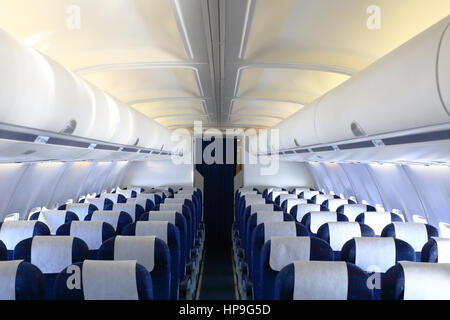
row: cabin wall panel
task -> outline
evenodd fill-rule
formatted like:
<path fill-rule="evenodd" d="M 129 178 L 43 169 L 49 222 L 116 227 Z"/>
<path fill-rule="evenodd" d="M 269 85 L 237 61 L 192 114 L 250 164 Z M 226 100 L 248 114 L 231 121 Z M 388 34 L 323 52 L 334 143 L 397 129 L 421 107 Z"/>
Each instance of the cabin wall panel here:
<path fill-rule="evenodd" d="M 338 195 L 342 194 L 346 197 L 355 196 L 355 192 L 351 183 L 347 175 L 343 169 L 339 164 L 335 163 L 322 163 L 323 167 L 327 170 L 329 177 L 333 183 L 334 187 L 333 191 Z"/>

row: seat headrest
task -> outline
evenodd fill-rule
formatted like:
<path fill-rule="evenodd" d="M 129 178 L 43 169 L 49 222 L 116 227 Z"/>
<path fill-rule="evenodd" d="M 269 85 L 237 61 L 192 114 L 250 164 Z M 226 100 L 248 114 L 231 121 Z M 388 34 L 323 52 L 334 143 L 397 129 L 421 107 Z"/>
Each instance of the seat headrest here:
<path fill-rule="evenodd" d="M 353 238 L 362 237 L 360 224 L 356 222 L 329 222 L 327 223 L 329 230 L 329 239 L 331 248 L 335 251 L 341 251 L 345 243 L 349 240 Z"/>
<path fill-rule="evenodd" d="M 432 239 L 436 242 L 438 255 L 437 260 L 438 263 L 450 263 L 450 240 L 449 238 L 445 238 L 433 237 Z"/>
<path fill-rule="evenodd" d="M 169 222 L 167 221 L 138 221 L 137 223 L 136 221 L 135 235 L 138 236 L 155 236 L 160 239 L 164 241 L 166 243 L 168 243 L 168 228 Z"/>
<path fill-rule="evenodd" d="M 295 261 L 309 261 L 310 259 L 311 240 L 310 237 L 297 237 L 275 236 L 270 237 L 270 251 L 269 264 L 272 270 L 279 271 L 287 265 Z"/>
<path fill-rule="evenodd" d="M 98 209 L 99 210 L 103 210 L 105 206 L 105 202 L 107 201 L 111 201 L 111 200 L 103 198 L 87 198 L 85 202 L 86 203 L 92 204 L 96 206 Z"/>
<path fill-rule="evenodd" d="M 334 199 L 334 195 L 320 194 L 318 194 L 314 196 L 315 203 L 320 204 L 321 204 L 327 200 Z"/>
<path fill-rule="evenodd" d="M 291 191 L 295 194 L 298 195 L 303 192 L 306 191 L 310 191 L 310 188 L 305 187 L 297 188 L 299 187 L 295 188 Z"/>
<path fill-rule="evenodd" d="M 87 245 L 89 250 L 98 250 L 103 242 L 103 221 L 72 221 L 70 224 L 70 235 L 74 237 L 82 239 Z"/>
<path fill-rule="evenodd" d="M 182 203 L 163 203 L 159 205 L 159 209 L 163 211 L 176 211 L 182 213 L 184 204 Z"/>
<path fill-rule="evenodd" d="M 297 195 L 293 194 L 289 194 L 285 193 L 287 194 L 280 194 L 279 196 L 280 202 L 279 200 L 280 206 L 285 200 L 292 199 L 298 199 Z"/>
<path fill-rule="evenodd" d="M 174 194 L 174 196 L 173 200 L 178 200 L 176 199 L 185 200 L 192 200 L 193 196 L 193 194 Z M 165 200 L 171 199 L 169 198 Z"/>
<path fill-rule="evenodd" d="M 174 203 L 177 204 L 179 203 L 184 204 L 186 199 L 188 198 L 182 197 L 180 198 L 166 198 L 164 201 L 165 204 L 170 204 Z M 187 199 L 190 200 L 192 199 Z"/>
<path fill-rule="evenodd" d="M 402 261 L 400 264 L 403 270 L 404 276 L 404 300 L 450 300 L 450 264 L 446 263 L 434 263 L 410 262 Z"/>
<path fill-rule="evenodd" d="M 117 193 L 105 193 L 100 195 L 99 199 L 108 199 L 112 201 L 113 203 L 117 203 L 118 202 L 119 194 Z"/>
<path fill-rule="evenodd" d="M 252 214 L 261 211 L 270 211 L 274 209 L 274 208 L 273 204 L 267 204 L 263 203 L 265 204 L 255 204 L 250 206 L 250 214 Z"/>
<path fill-rule="evenodd" d="M 329 222 L 337 222 L 337 214 L 336 212 L 324 211 L 312 211 L 308 214 L 310 214 L 310 229 L 312 233 L 317 234 L 317 232 L 321 226 Z"/>
<path fill-rule="evenodd" d="M 283 222 L 284 220 L 284 212 L 280 211 L 259 211 L 256 213 L 256 225 L 258 225 L 262 223 L 271 222 Z"/>
<path fill-rule="evenodd" d="M 363 270 L 367 272 L 374 271 L 385 273 L 390 268 L 396 264 L 396 244 L 394 238 L 388 237 L 384 238 L 378 237 L 364 237 L 360 238 L 355 238 L 355 264 Z"/>
<path fill-rule="evenodd" d="M 345 199 L 328 199 L 328 206 L 327 206 L 330 211 L 336 211 L 338 207 L 342 206 L 340 205 L 348 204 L 349 200 Z"/>
<path fill-rule="evenodd" d="M 117 236 L 114 241 L 114 260 L 137 260 L 137 262 L 145 267 L 149 272 L 153 271 L 155 264 L 155 236 Z"/>
<path fill-rule="evenodd" d="M 342 262 L 334 261 L 330 262 L 326 261 L 295 261 L 294 266 L 295 273 L 294 280 L 294 289 L 293 296 L 294 300 L 347 300 L 348 294 L 348 281 L 349 283 L 348 271 L 346 262 Z"/>
<path fill-rule="evenodd" d="M 305 191 L 301 193 L 300 196 L 305 199 L 312 200 L 310 199 L 316 195 L 320 194 L 320 192 L 318 191 Z"/>
<path fill-rule="evenodd" d="M 284 194 L 288 194 L 288 191 L 281 191 L 283 190 L 275 191 L 275 190 L 271 192 L 272 194 L 272 199 L 270 200 L 275 201 L 276 198 L 280 195 Z"/>
<path fill-rule="evenodd" d="M 102 261 L 87 260 L 83 261 L 82 274 L 83 291 L 85 300 L 138 300 L 139 298 L 137 287 L 136 274 L 136 261 Z"/>
<path fill-rule="evenodd" d="M 89 214 L 90 206 L 96 206 L 90 203 L 69 203 L 67 204 L 66 205 L 66 210 L 69 211 L 73 212 L 78 216 L 79 220 L 84 220 L 85 217 Z M 103 207 L 99 208 L 96 209 L 98 210 L 103 209 Z"/>
<path fill-rule="evenodd" d="M 15 260 L 11 261 L 1 261 L 0 264 L 0 300 L 16 300 L 16 281 L 17 273 L 19 265 L 24 261 L 22 260 Z"/>
<path fill-rule="evenodd" d="M 301 222 L 303 218 L 307 213 L 315 211 L 320 211 L 321 209 L 321 205 L 319 204 L 309 204 L 305 203 L 307 204 L 299 204 L 295 205 L 297 206 L 296 218 L 298 222 Z"/>
<path fill-rule="evenodd" d="M 403 240 L 409 243 L 413 247 L 416 252 L 421 252 L 423 247 L 428 240 L 428 232 L 425 224 L 421 223 L 407 222 L 393 222 L 395 233 L 395 238 Z"/>
<path fill-rule="evenodd" d="M 132 190 L 127 190 L 117 189 L 116 193 L 119 194 L 120 194 L 126 197 L 127 198 L 131 198 L 133 194 L 134 191 Z"/>
<path fill-rule="evenodd" d="M 293 206 L 303 204 L 307 204 L 307 200 L 305 199 L 300 199 L 296 198 L 298 199 L 287 199 L 287 204 L 286 209 L 289 214 Z M 281 203 L 282 205 L 282 202 Z"/>
<path fill-rule="evenodd" d="M 389 212 L 365 212 L 363 215 L 364 219 L 363 223 L 367 225 L 373 229 L 376 235 L 381 235 L 382 232 L 385 226 L 386 226 L 392 222 L 391 213 Z"/>
<path fill-rule="evenodd" d="M 115 230 L 117 230 L 118 226 L 119 219 L 121 214 L 121 211 L 100 210 L 96 211 L 95 210 L 92 214 L 91 221 L 100 221 L 105 222 L 109 224 L 114 227 Z"/>
<path fill-rule="evenodd" d="M 44 210 L 40 212 L 37 220 L 46 224 L 50 230 L 50 234 L 54 235 L 56 234 L 56 230 L 62 225 L 66 223 L 66 217 L 67 211 L 65 210 Z"/>
<path fill-rule="evenodd" d="M 293 237 L 297 236 L 297 230 L 295 221 L 290 221 L 292 222 L 270 222 L 264 223 L 264 242 L 265 242 L 271 239 L 271 237 L 278 236 L 288 236 Z"/>
<path fill-rule="evenodd" d="M 25 221 L 21 220 L 19 221 L 6 221 L 2 223 L 0 230 L 0 240 L 3 241 L 8 250 L 14 250 L 17 243 L 25 239 L 33 237 L 35 226 L 38 221 Z"/>
<path fill-rule="evenodd" d="M 137 208 L 135 203 L 114 203 L 113 206 L 112 211 L 114 211 L 125 212 L 129 214 L 132 219 L 133 222 L 135 222 L 136 216 Z"/>
<path fill-rule="evenodd" d="M 148 216 L 148 220 L 146 221 L 167 221 L 172 224 L 176 226 L 176 216 L 177 212 L 173 210 L 165 210 L 163 211 L 150 211 Z"/>
<path fill-rule="evenodd" d="M 239 194 L 242 198 L 242 196 L 252 195 L 256 195 L 257 193 L 257 191 L 255 190 L 248 190 L 244 191 L 240 191 Z"/>
<path fill-rule="evenodd" d="M 337 211 L 342 214 L 346 215 L 350 222 L 354 222 L 356 220 L 357 216 L 365 212 L 369 211 L 368 208 L 370 206 L 362 204 L 345 204 L 343 205 L 342 206 L 342 212 Z"/>
<path fill-rule="evenodd" d="M 59 273 L 72 263 L 73 236 L 37 236 L 32 238 L 31 251 L 31 263 L 39 268 L 44 274 Z"/>

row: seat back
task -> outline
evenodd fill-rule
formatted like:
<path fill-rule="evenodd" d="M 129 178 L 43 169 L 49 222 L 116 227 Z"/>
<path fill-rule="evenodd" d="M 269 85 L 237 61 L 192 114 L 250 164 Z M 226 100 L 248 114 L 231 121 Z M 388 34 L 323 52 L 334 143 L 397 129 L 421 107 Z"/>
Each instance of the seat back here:
<path fill-rule="evenodd" d="M 318 194 L 314 196 L 311 199 L 314 203 L 319 204 L 323 204 L 326 200 L 335 199 L 335 195 L 322 194 Z"/>
<path fill-rule="evenodd" d="M 120 234 L 124 227 L 129 224 L 133 222 L 131 216 L 127 213 L 123 211 L 99 210 L 92 213 L 85 217 L 85 221 L 100 221 L 105 222 L 113 226 L 117 234 Z"/>
<path fill-rule="evenodd" d="M 144 208 L 141 206 L 135 203 L 114 203 L 112 209 L 114 211 L 119 211 L 128 213 L 132 219 L 133 222 L 139 220 L 140 215 L 144 212 Z"/>
<path fill-rule="evenodd" d="M 62 205 L 57 209 L 59 210 L 64 210 L 69 211 L 75 213 L 80 221 L 83 221 L 88 214 L 92 213 L 97 210 L 103 210 L 103 208 L 96 208 L 98 207 L 93 204 L 89 203 L 70 203 Z"/>
<path fill-rule="evenodd" d="M 293 189 L 292 189 L 291 193 L 293 194 L 300 195 L 300 193 L 307 191 L 311 191 L 311 189 L 307 187 L 297 187 Z"/>
<path fill-rule="evenodd" d="M 182 203 L 161 203 L 160 205 L 155 207 L 155 211 L 174 211 L 182 213 L 186 220 L 187 228 L 188 250 L 189 252 L 193 248 L 195 235 L 195 226 L 194 214 L 190 208 L 186 205 Z"/>
<path fill-rule="evenodd" d="M 89 249 L 83 240 L 69 236 L 34 236 L 36 237 L 25 239 L 18 243 L 14 251 L 14 259 L 19 260 L 23 260 L 32 264 L 39 268 L 44 275 L 45 289 L 45 299 L 49 300 L 53 299 L 53 289 L 56 276 L 64 269 L 73 263 L 77 262 L 81 262 L 88 258 Z"/>
<path fill-rule="evenodd" d="M 108 240 L 102 244 L 98 254 L 99 260 L 135 260 L 140 264 L 145 267 L 152 277 L 153 291 L 155 300 L 166 300 L 170 299 L 170 252 L 166 243 L 162 240 L 154 236 L 118 236 Z"/>
<path fill-rule="evenodd" d="M 149 272 L 141 265 L 134 260 L 126 261 L 105 261 L 85 260 L 84 262 L 73 264 L 61 272 L 57 277 L 55 283 L 55 300 L 153 300 L 153 293 L 152 280 Z M 68 287 L 69 278 L 75 275 L 79 276 L 82 285 L 78 287 Z"/>
<path fill-rule="evenodd" d="M 137 192 L 133 190 L 126 189 L 122 189 L 118 188 L 115 193 L 122 195 L 126 198 L 136 198 L 137 194 Z"/>
<path fill-rule="evenodd" d="M 97 207 L 99 211 L 100 210 L 111 210 L 113 203 L 114 202 L 107 198 L 88 198 L 81 200 L 80 203 L 88 203 L 93 205 Z"/>
<path fill-rule="evenodd" d="M 171 299 L 178 300 L 179 284 L 181 279 L 185 273 L 185 262 L 181 260 L 181 252 L 180 237 L 178 229 L 172 224 L 166 221 L 139 221 L 129 225 L 123 230 L 122 235 L 129 236 L 155 236 L 165 242 L 170 250 L 171 272 Z"/>
<path fill-rule="evenodd" d="M 116 193 L 103 193 L 98 196 L 99 199 L 108 199 L 112 201 L 114 203 L 125 203 L 126 201 L 126 197 L 123 195 Z"/>
<path fill-rule="evenodd" d="M 337 261 L 341 260 L 341 252 L 342 248 L 346 242 L 353 238 L 368 237 L 374 237 L 375 235 L 372 229 L 366 225 L 355 222 L 329 222 L 322 225 L 317 232 L 317 236 L 325 241 L 329 243 L 334 253 L 334 259 Z"/>
<path fill-rule="evenodd" d="M 62 225 L 68 222 L 75 221 L 79 220 L 78 216 L 74 213 L 69 211 L 61 210 L 44 210 L 42 211 L 33 213 L 30 217 L 30 220 L 36 220 L 41 222 L 47 225 L 50 231 L 50 235 L 55 235 L 58 228 Z"/>
<path fill-rule="evenodd" d="M 306 204 L 297 204 L 293 206 L 289 212 L 292 216 L 293 215 L 296 220 L 296 221 L 301 222 L 304 216 L 308 213 L 314 211 L 329 211 L 326 207 L 316 204 L 304 203 Z M 304 199 L 298 199 L 301 200 L 306 200 Z"/>
<path fill-rule="evenodd" d="M 271 237 L 271 239 L 265 242 L 261 252 L 261 265 L 262 270 L 259 272 L 260 278 L 256 280 L 258 284 L 255 288 L 255 299 L 272 300 L 274 296 L 275 279 L 279 271 L 287 265 L 296 261 L 333 261 L 333 253 L 329 244 L 319 238 L 311 237 Z"/>
<path fill-rule="evenodd" d="M 311 200 L 314 196 L 320 194 L 320 192 L 318 191 L 304 191 L 300 193 L 299 197 L 305 199 Z"/>
<path fill-rule="evenodd" d="M 283 194 L 279 194 L 275 199 L 275 203 L 279 206 L 282 206 L 283 202 L 289 199 L 298 199 L 298 196 L 294 194 L 284 193 Z"/>
<path fill-rule="evenodd" d="M 402 219 L 397 215 L 393 213 L 387 212 L 366 212 L 357 216 L 356 221 L 360 223 L 365 224 L 372 228 L 374 230 L 375 234 L 379 236 L 387 225 L 393 222 L 402 222 Z"/>
<path fill-rule="evenodd" d="M 389 269 L 384 276 L 382 284 L 382 291 L 381 298 L 384 300 L 450 300 L 450 263 L 433 263 L 413 262 L 401 261 L 395 266 Z"/>
<path fill-rule="evenodd" d="M 425 244 L 422 250 L 421 259 L 422 262 L 445 263 L 450 263 L 450 238 L 445 238 L 433 237 Z"/>
<path fill-rule="evenodd" d="M 316 235 L 320 227 L 325 224 L 329 222 L 336 222 L 341 221 L 348 222 L 348 219 L 343 215 L 337 214 L 336 212 L 324 211 L 311 211 L 303 216 L 301 223 L 314 235 Z"/>
<path fill-rule="evenodd" d="M 63 225 L 57 230 L 56 235 L 59 236 L 71 236 L 75 238 L 78 238 L 84 241 L 88 248 L 88 258 L 92 260 L 93 259 L 97 259 L 98 250 L 103 242 L 110 238 L 115 236 L 116 234 L 114 227 L 108 223 L 101 221 L 73 221 Z"/>
<path fill-rule="evenodd" d="M 0 291 L 0 300 L 40 300 L 44 299 L 44 281 L 42 272 L 35 266 L 22 260 L 16 260 L 12 261 L 0 261 L 0 287 L 2 288 Z"/>
<path fill-rule="evenodd" d="M 372 294 L 366 284 L 368 277 L 361 269 L 354 265 L 346 262 L 312 261 L 296 261 L 283 268 L 279 273 L 276 279 L 274 295 L 276 300 L 371 300 Z"/>
<path fill-rule="evenodd" d="M 326 200 L 321 204 L 326 207 L 331 211 L 337 211 L 337 210 L 341 205 L 350 204 L 355 204 L 352 200 L 342 199 L 337 199 L 333 198 L 335 199 L 330 199 Z"/>
<path fill-rule="evenodd" d="M 336 211 L 337 213 L 342 214 L 346 216 L 350 222 L 352 222 L 356 221 L 357 216 L 365 212 L 375 212 L 376 208 L 372 206 L 363 204 L 345 204 L 340 206 L 339 206 Z"/>
<path fill-rule="evenodd" d="M 25 239 L 30 238 L 34 236 L 41 235 L 50 235 L 50 230 L 47 225 L 39 221 L 25 221 L 21 220 L 19 221 L 8 221 L 0 223 L 0 239 L 5 245 L 8 251 L 8 260 L 12 260 L 15 247 L 19 242 Z"/>
<path fill-rule="evenodd" d="M 296 205 L 303 204 L 307 204 L 307 200 L 306 199 L 296 198 L 294 199 L 290 198 L 292 199 L 287 199 L 282 202 L 281 205 L 285 212 L 290 213 L 291 213 L 291 209 Z"/>
<path fill-rule="evenodd" d="M 421 253 L 424 246 L 432 237 L 438 237 L 439 233 L 437 229 L 430 225 L 421 223 L 407 222 L 393 222 L 385 227 L 382 232 L 381 237 L 392 237 L 403 240 L 407 242 L 413 247 L 416 252 L 416 261 L 421 261 Z"/>

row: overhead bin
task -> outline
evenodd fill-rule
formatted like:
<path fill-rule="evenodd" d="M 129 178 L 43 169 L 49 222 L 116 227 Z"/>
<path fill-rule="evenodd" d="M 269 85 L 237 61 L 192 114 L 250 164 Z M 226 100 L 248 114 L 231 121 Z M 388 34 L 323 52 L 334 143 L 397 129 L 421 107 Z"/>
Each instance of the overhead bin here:
<path fill-rule="evenodd" d="M 447 17 L 368 67 L 364 70 L 274 127 L 280 129 L 281 149 L 286 149 L 304 146 L 329 143 L 367 136 L 398 132 L 414 128 L 432 126 L 449 122 L 450 102 L 450 17 Z"/>
<path fill-rule="evenodd" d="M 130 107 L 95 87 L 35 50 L 26 46 L 0 29 L 0 83 L 1 87 L 0 96 L 0 121 L 7 124 L 66 134 L 113 143 L 125 145 L 135 145 L 139 147 L 171 151 L 172 143 L 170 139 L 171 131 Z"/>

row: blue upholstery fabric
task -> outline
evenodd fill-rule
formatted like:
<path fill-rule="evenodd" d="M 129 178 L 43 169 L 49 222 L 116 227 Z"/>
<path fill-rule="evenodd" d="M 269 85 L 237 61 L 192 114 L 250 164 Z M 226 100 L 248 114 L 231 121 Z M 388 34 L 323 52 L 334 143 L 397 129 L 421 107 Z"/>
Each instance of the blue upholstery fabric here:
<path fill-rule="evenodd" d="M 35 266 L 27 262 L 23 261 L 17 267 L 15 282 L 15 296 L 16 300 L 42 300 L 44 297 L 44 279 L 41 271 Z M 0 274 L 2 269 L 2 264 L 0 261 Z"/>
<path fill-rule="evenodd" d="M 318 230 L 317 236 L 325 241 L 330 244 L 330 235 L 329 228 L 328 224 L 323 224 Z M 374 232 L 370 227 L 364 224 L 360 224 L 361 234 L 362 237 L 375 237 L 375 233 Z M 341 251 L 334 251 L 334 260 L 336 261 L 340 261 L 341 259 Z"/>
<path fill-rule="evenodd" d="M 177 228 L 179 232 L 180 236 L 180 242 L 181 258 L 180 256 L 181 261 L 185 261 L 187 263 L 189 259 L 189 255 L 187 241 L 187 226 L 185 217 L 181 214 L 177 212 L 175 218 L 175 225 Z M 149 221 L 149 215 L 151 215 L 152 211 L 144 213 L 141 217 L 139 221 Z"/>
<path fill-rule="evenodd" d="M 259 273 L 261 269 L 256 266 L 260 266 L 261 260 L 261 253 L 265 238 L 265 231 L 264 224 L 259 224 L 252 233 L 251 247 L 250 252 L 250 261 L 249 265 L 250 277 L 254 285 L 258 285 L 256 280 L 260 278 Z M 301 224 L 295 221 L 296 227 L 296 236 L 309 236 L 309 231 Z"/>
<path fill-rule="evenodd" d="M 248 206 L 244 196 L 244 198 L 240 202 L 240 206 L 238 210 L 238 220 L 237 220 L 239 224 L 242 224 L 245 210 Z M 265 203 L 269 203 L 266 199 L 265 202 Z"/>
<path fill-rule="evenodd" d="M 23 260 L 27 262 L 31 263 L 32 248 L 32 244 L 33 238 L 28 238 L 18 243 L 14 251 L 14 260 Z M 74 238 L 72 245 L 72 263 L 81 262 L 88 258 L 89 251 L 87 246 L 85 242 L 78 238 Z M 53 300 L 53 291 L 54 283 L 57 273 L 49 273 L 47 274 L 43 274 L 44 279 L 45 293 L 44 300 Z"/>
<path fill-rule="evenodd" d="M 311 232 L 310 228 L 311 224 L 311 214 L 309 213 L 307 213 L 302 219 L 301 223 L 306 227 L 311 234 L 311 235 L 315 235 L 315 234 Z M 344 215 L 340 214 L 337 214 L 337 221 L 340 222 L 348 222 L 348 218 Z M 319 228 L 318 233 L 320 229 L 321 228 Z M 329 242 L 328 239 L 327 242 Z M 324 210 L 327 211 L 329 210 Z"/>
<path fill-rule="evenodd" d="M 8 260 L 8 251 L 5 244 L 4 245 L 3 241 L 0 241 L 0 261 L 4 261 Z"/>
<path fill-rule="evenodd" d="M 163 240 L 157 238 L 155 239 L 154 258 L 154 269 L 150 273 L 152 280 L 154 299 L 157 300 L 169 300 L 171 296 L 170 293 L 170 272 L 171 268 L 170 263 L 170 252 L 168 246 Z M 115 260 L 114 251 L 114 247 L 116 238 L 111 238 L 104 242 L 100 248 L 98 254 L 98 260 Z"/>
<path fill-rule="evenodd" d="M 404 295 L 405 279 L 403 267 L 399 263 L 389 269 L 385 274 L 382 281 L 382 285 L 381 300 L 404 300 Z"/>
<path fill-rule="evenodd" d="M 181 252 L 180 235 L 177 227 L 170 223 L 168 224 L 167 237 L 168 241 L 167 245 L 170 251 L 171 273 L 171 299 L 176 300 L 178 297 L 179 284 L 181 280 L 185 274 L 185 261 L 181 260 Z M 136 236 L 136 223 L 132 223 L 125 227 L 121 235 L 130 236 Z"/>
<path fill-rule="evenodd" d="M 388 224 L 383 230 L 381 236 L 384 237 L 396 237 L 395 232 L 395 228 L 394 224 Z M 439 237 L 439 231 L 435 227 L 428 224 L 425 224 L 425 226 L 427 231 L 428 239 L 430 239 L 433 237 Z M 416 253 L 416 261 L 421 261 L 421 251 L 417 252 Z"/>
<path fill-rule="evenodd" d="M 416 258 L 416 255 L 413 247 L 406 242 L 402 240 L 398 239 L 394 239 L 395 243 L 396 252 L 396 256 L 395 263 L 402 261 L 410 261 L 414 262 Z M 355 240 L 353 239 L 347 242 L 343 247 L 341 253 L 341 260 L 355 264 L 356 258 L 356 247 Z M 373 295 L 375 300 L 379 300 L 381 297 L 381 288 L 379 289 L 373 289 Z M 385 273 L 380 273 L 380 278 L 382 282 L 383 280 Z M 369 277 L 375 274 L 372 271 L 371 273 L 367 273 Z"/>
<path fill-rule="evenodd" d="M 116 237 L 116 233 L 114 229 L 110 224 L 103 222 L 102 227 L 102 240 L 103 242 L 112 237 Z M 56 234 L 58 236 L 60 235 L 67 236 L 71 235 L 71 223 L 66 223 L 57 229 Z M 88 255 L 88 259 L 92 260 L 96 260 L 97 258 L 98 250 L 89 250 Z"/>
<path fill-rule="evenodd" d="M 33 232 L 33 236 L 36 236 L 43 235 L 41 236 L 50 235 L 50 231 L 47 225 L 39 221 L 37 221 L 34 227 Z M 8 250 L 8 260 L 13 260 L 14 252 L 14 250 Z M 0 230 L 3 225 L 3 222 L 0 222 Z"/>
<path fill-rule="evenodd" d="M 347 300 L 372 300 L 372 292 L 368 288 L 366 284 L 368 277 L 361 269 L 351 263 L 347 263 L 348 279 L 348 287 Z M 293 300 L 295 280 L 295 271 L 294 264 L 289 264 L 280 271 L 276 278 L 275 282 L 274 299 L 277 300 Z"/>
<path fill-rule="evenodd" d="M 117 221 L 117 226 L 113 226 L 115 229 L 117 234 L 121 234 L 121 233 L 124 228 L 124 227 L 133 222 L 132 217 L 127 213 L 123 211 L 122 211 L 119 216 L 118 223 Z M 92 217 L 93 214 L 90 214 L 85 217 L 85 221 L 91 221 Z"/>
<path fill-rule="evenodd" d="M 257 279 L 255 287 L 255 299 L 260 300 L 274 300 L 275 279 L 279 272 L 272 269 L 270 266 L 271 240 L 268 240 L 264 245 L 261 252 L 261 262 L 260 266 L 261 270 L 259 279 Z M 328 243 L 321 239 L 314 237 L 310 237 L 310 261 L 333 261 L 333 252 Z"/>
<path fill-rule="evenodd" d="M 435 239 L 430 239 L 424 246 L 421 253 L 421 262 L 437 263 L 439 255 L 437 243 Z"/>
<path fill-rule="evenodd" d="M 113 203 L 114 202 L 110 200 L 105 198 L 104 200 L 104 204 L 103 208 L 98 208 L 98 210 L 112 210 Z M 85 203 L 86 201 L 86 199 L 82 199 L 78 202 L 81 203 Z M 89 202 L 88 200 L 87 202 Z"/>
<path fill-rule="evenodd" d="M 68 278 L 73 274 L 67 272 L 67 268 L 57 275 L 55 282 L 54 292 L 55 300 L 84 300 L 83 283 L 82 279 L 83 273 L 83 262 L 73 264 L 80 268 L 81 279 L 80 283 L 82 288 L 78 289 L 68 289 L 67 284 Z M 138 296 L 139 300 L 153 300 L 153 291 L 152 280 L 150 275 L 148 271 L 140 264 L 136 264 L 136 280 Z"/>
<path fill-rule="evenodd" d="M 252 252 L 252 236 L 254 231 L 257 226 L 257 213 L 251 215 L 247 224 L 246 236 L 242 241 L 243 245 L 244 243 L 245 256 L 247 264 L 250 264 L 250 260 Z M 289 214 L 283 212 L 283 221 L 294 221 L 294 218 Z"/>
<path fill-rule="evenodd" d="M 297 222 L 297 218 L 298 206 L 300 205 L 296 205 L 292 207 L 289 213 L 294 217 Z M 320 211 L 329 211 L 328 208 L 322 205 L 320 205 Z"/>

